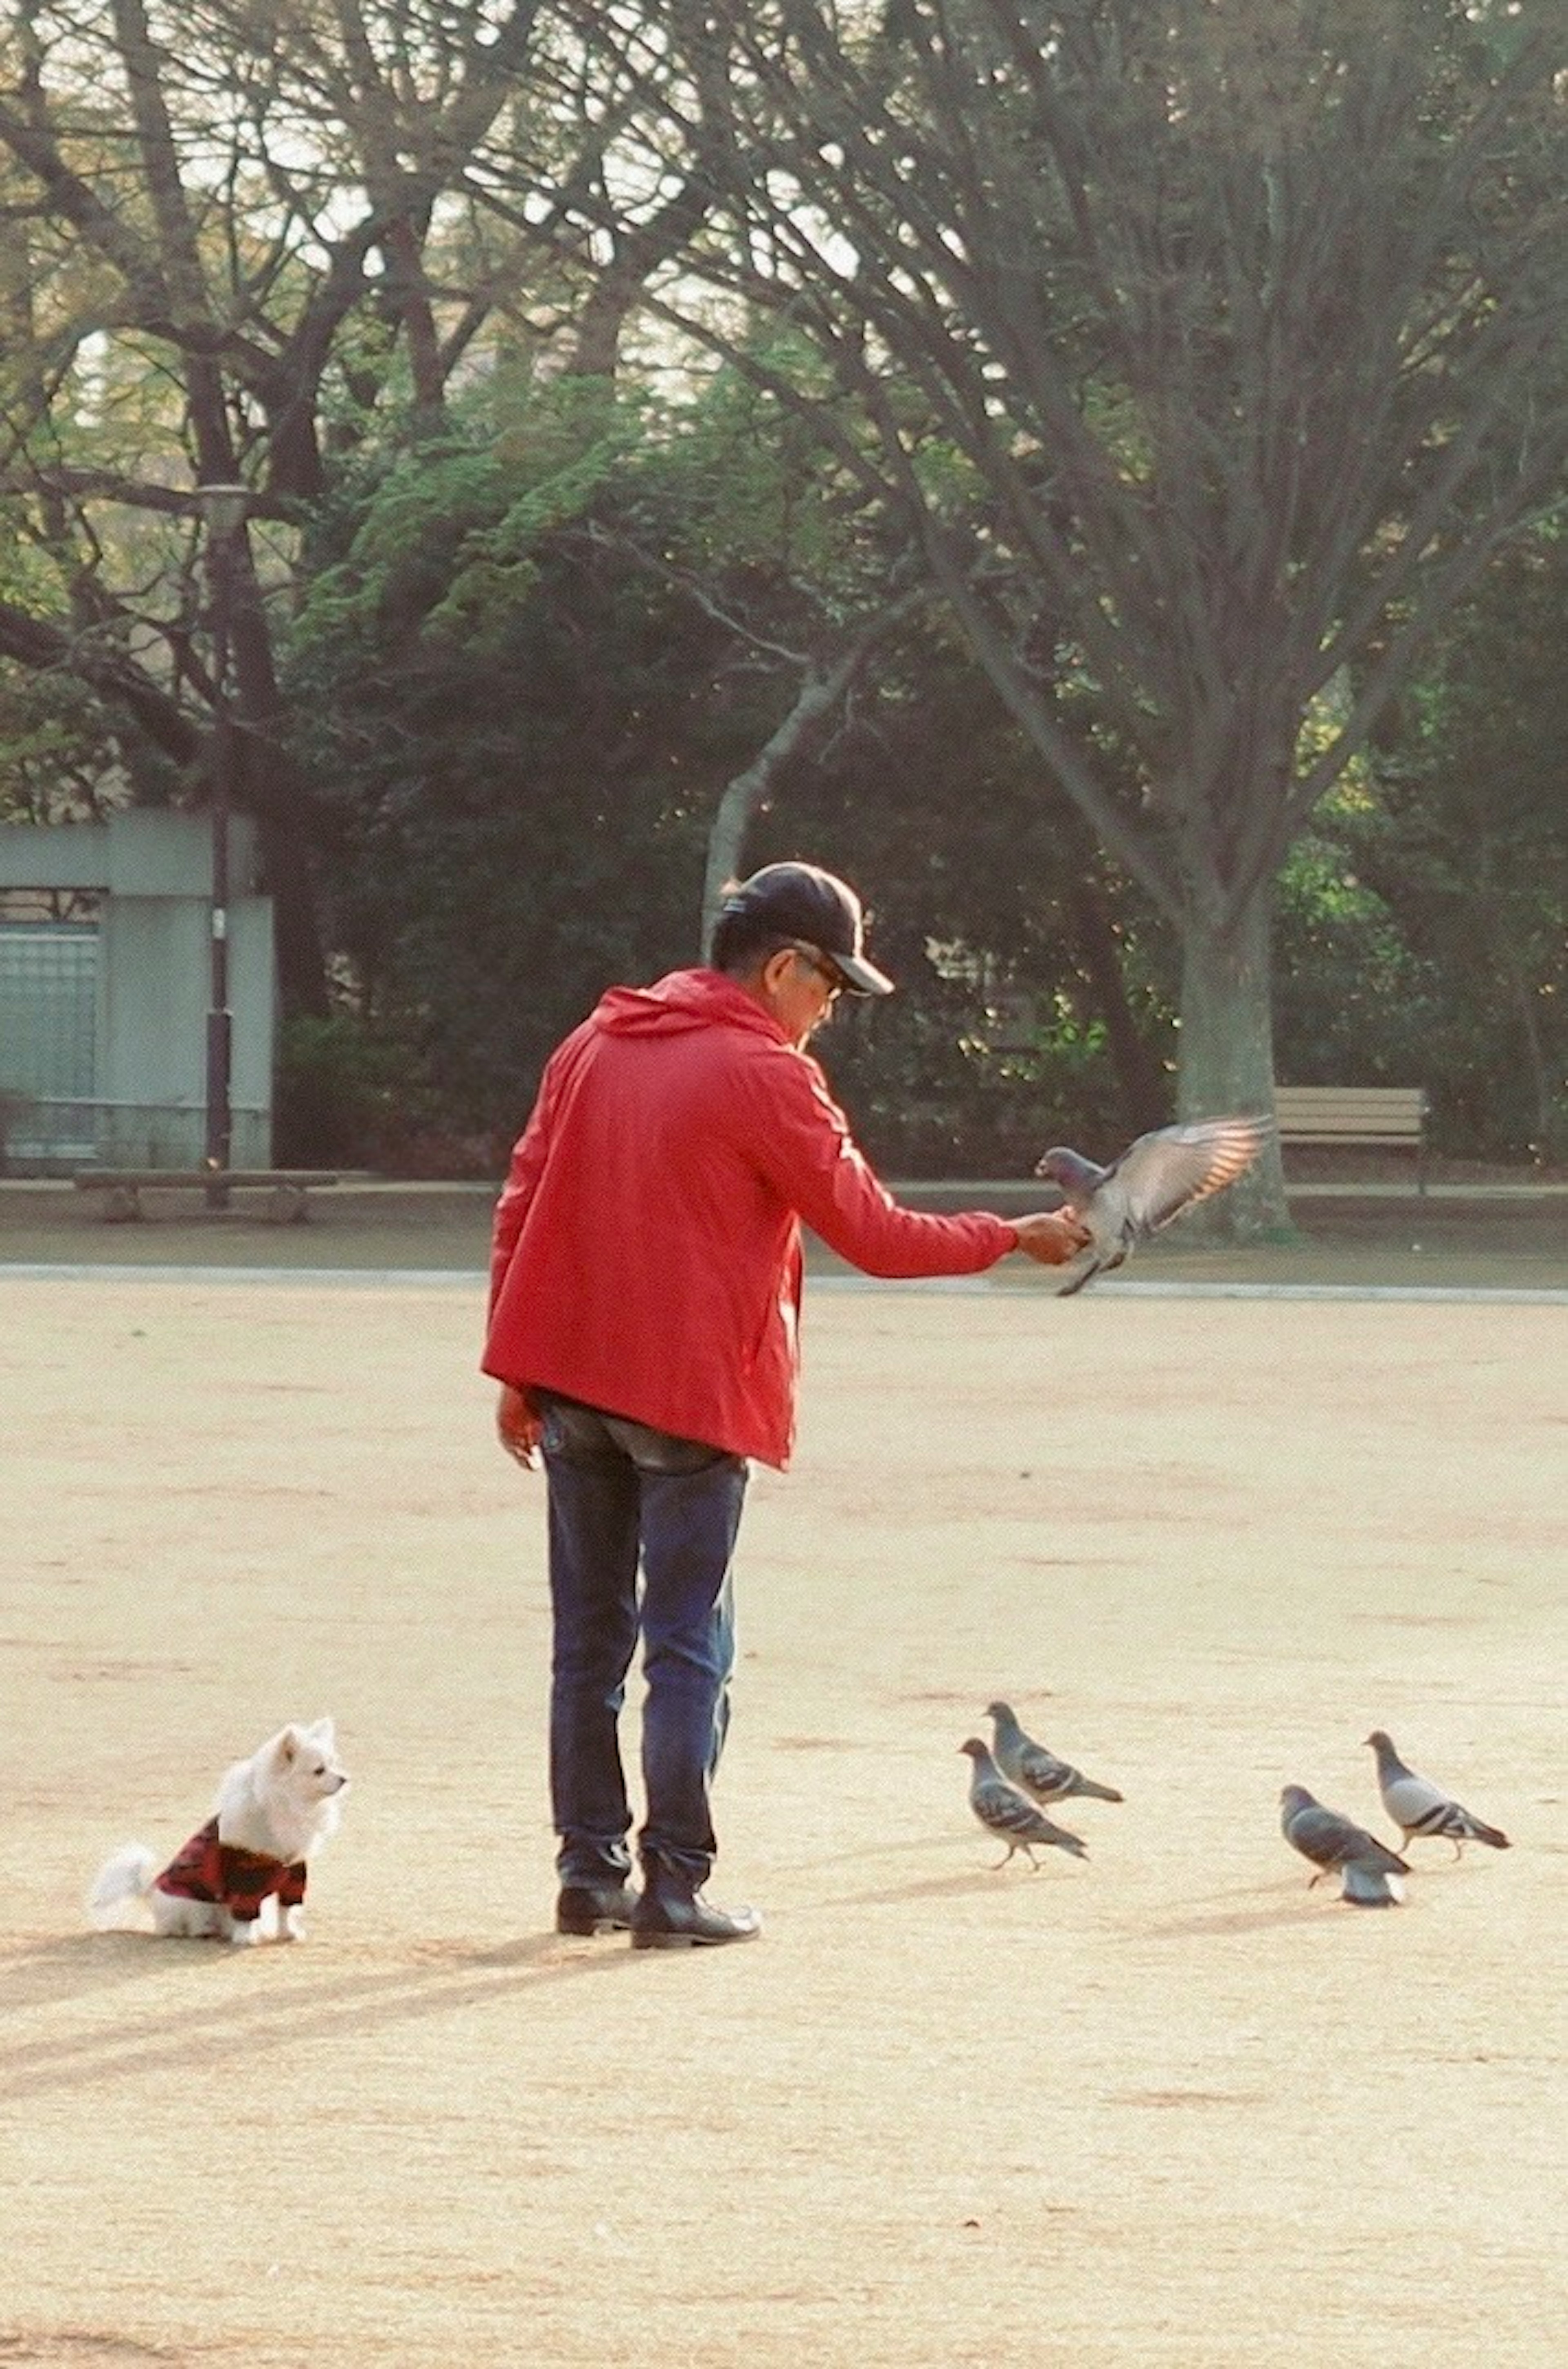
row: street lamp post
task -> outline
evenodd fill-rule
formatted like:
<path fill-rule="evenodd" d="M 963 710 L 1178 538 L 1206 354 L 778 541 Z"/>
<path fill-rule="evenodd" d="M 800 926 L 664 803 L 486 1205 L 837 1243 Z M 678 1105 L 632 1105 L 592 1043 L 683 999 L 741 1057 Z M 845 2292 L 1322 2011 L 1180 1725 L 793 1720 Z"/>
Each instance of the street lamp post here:
<path fill-rule="evenodd" d="M 237 483 L 211 483 L 197 487 L 204 525 L 211 594 L 214 709 L 211 791 L 212 865 L 209 1001 L 206 1024 L 204 1166 L 213 1180 L 206 1188 L 207 1207 L 221 1209 L 228 1206 L 227 1185 L 222 1181 L 232 1163 L 232 1013 L 229 998 L 230 824 L 234 757 L 234 730 L 228 682 L 232 619 L 232 545 L 247 512 L 248 487 Z"/>

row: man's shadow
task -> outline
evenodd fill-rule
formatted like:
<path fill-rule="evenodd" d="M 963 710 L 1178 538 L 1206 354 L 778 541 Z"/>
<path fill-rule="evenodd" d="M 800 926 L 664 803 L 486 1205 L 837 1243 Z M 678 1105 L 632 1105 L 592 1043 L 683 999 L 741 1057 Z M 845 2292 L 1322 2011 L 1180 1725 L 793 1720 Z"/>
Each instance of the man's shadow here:
<path fill-rule="evenodd" d="M 293 1949 L 264 1944 L 243 1951 L 224 1943 L 162 1940 L 149 1933 L 125 1931 L 73 1935 L 29 1945 L 0 1958 L 0 2013 L 12 2031 L 0 2066 L 0 2098 L 22 2098 L 165 2070 L 188 2078 L 192 2066 L 232 2065 L 237 2046 L 249 2059 L 346 2030 L 353 2034 L 462 2010 L 504 1993 L 624 1969 L 635 1956 L 624 1936 L 622 1945 L 585 1944 L 544 1932 L 498 1945 L 454 1941 L 372 1972 L 308 1971 L 298 1966 Z M 127 1990 L 123 2011 L 89 2031 L 16 2037 L 17 2016 L 112 1986 Z M 132 1987 L 155 1974 L 181 1986 L 180 2005 L 137 2012 Z"/>

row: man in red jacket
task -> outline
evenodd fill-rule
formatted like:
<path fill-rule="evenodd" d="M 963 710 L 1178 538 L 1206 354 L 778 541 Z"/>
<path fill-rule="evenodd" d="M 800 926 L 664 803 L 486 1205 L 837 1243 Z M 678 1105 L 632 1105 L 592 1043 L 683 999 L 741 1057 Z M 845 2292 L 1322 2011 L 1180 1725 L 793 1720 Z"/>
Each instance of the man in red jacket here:
<path fill-rule="evenodd" d="M 750 1459 L 783 1468 L 793 1446 L 803 1222 L 864 1272 L 897 1278 L 980 1272 L 1013 1251 L 1059 1265 L 1083 1245 L 1083 1228 L 1070 1213 L 928 1215 L 898 1206 L 868 1167 L 806 1045 L 841 994 L 887 995 L 893 985 L 864 954 L 860 901 L 844 882 L 809 864 L 768 865 L 725 896 L 707 967 L 676 971 L 646 990 L 614 988 L 552 1055 L 495 1213 L 486 1371 L 503 1383 L 498 1422 L 503 1445 L 526 1465 L 542 1448 L 549 1488 L 549 1554 L 554 1628 L 550 1755 L 562 1932 L 631 1928 L 635 1948 L 722 1944 L 760 1931 L 754 1911 L 719 1911 L 702 1897 L 715 1849 L 708 1794 L 727 1729 L 733 1642 L 731 1566 Z M 642 1890 L 630 1888 L 629 1808 L 617 1732 L 627 1674 L 640 1632 L 644 1657 Z"/>

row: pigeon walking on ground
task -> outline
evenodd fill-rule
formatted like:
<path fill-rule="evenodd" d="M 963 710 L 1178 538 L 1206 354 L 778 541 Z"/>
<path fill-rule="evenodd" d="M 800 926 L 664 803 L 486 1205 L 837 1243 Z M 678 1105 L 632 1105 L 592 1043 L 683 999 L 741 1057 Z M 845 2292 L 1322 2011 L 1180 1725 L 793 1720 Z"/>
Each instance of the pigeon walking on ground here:
<path fill-rule="evenodd" d="M 1244 1116 L 1229 1116 L 1162 1127 L 1142 1135 L 1110 1165 L 1102 1168 L 1068 1147 L 1052 1147 L 1036 1165 L 1035 1175 L 1057 1183 L 1070 1207 L 1088 1227 L 1093 1239 L 1076 1273 L 1061 1287 L 1060 1297 L 1082 1290 L 1097 1274 L 1119 1268 L 1138 1244 L 1196 1202 L 1233 1184 L 1254 1161 L 1269 1131 L 1269 1120 Z"/>
<path fill-rule="evenodd" d="M 994 1864 L 1003 1867 L 1015 1852 L 1022 1849 L 1036 1868 L 1035 1849 L 1054 1846 L 1080 1859 L 1088 1857 L 1082 1839 L 1046 1819 L 1022 1793 L 1004 1778 L 985 1744 L 979 1738 L 970 1738 L 958 1748 L 974 1762 L 969 1791 L 969 1804 L 979 1823 L 1008 1846 L 1003 1860 Z"/>
<path fill-rule="evenodd" d="M 1405 1860 L 1352 1821 L 1322 1804 L 1303 1787 L 1292 1784 L 1281 1789 L 1281 1828 L 1287 1841 L 1319 1869 L 1310 1883 L 1315 1886 L 1324 1873 L 1337 1871 L 1343 1875 L 1342 1898 L 1356 1906 L 1384 1906 L 1397 1904 L 1404 1897 L 1400 1878 L 1411 1871 Z"/>
<path fill-rule="evenodd" d="M 1006 1780 L 1042 1805 L 1075 1795 L 1116 1802 L 1125 1800 L 1121 1792 L 1086 1778 L 1080 1770 L 1059 1759 L 1021 1729 L 1011 1705 L 997 1700 L 986 1708 L 994 1726 L 993 1758 Z"/>
<path fill-rule="evenodd" d="M 1416 1837 L 1445 1837 L 1454 1842 L 1456 1858 L 1461 1856 L 1465 1840 L 1476 1840 L 1501 1850 L 1511 1847 L 1507 1835 L 1482 1821 L 1428 1780 L 1410 1769 L 1402 1762 L 1388 1734 L 1375 1729 L 1365 1741 L 1376 1753 L 1379 1791 L 1387 1814 L 1401 1827 L 1404 1848 Z"/>

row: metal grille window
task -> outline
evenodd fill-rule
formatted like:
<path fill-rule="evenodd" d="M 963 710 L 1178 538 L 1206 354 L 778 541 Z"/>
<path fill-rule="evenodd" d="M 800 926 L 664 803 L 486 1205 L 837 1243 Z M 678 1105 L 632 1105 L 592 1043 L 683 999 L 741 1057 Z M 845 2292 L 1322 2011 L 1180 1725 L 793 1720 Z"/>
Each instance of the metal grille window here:
<path fill-rule="evenodd" d="M 0 921 L 0 1090 L 36 1097 L 91 1101 L 96 1088 L 95 1010 L 98 936 L 97 921 Z"/>

